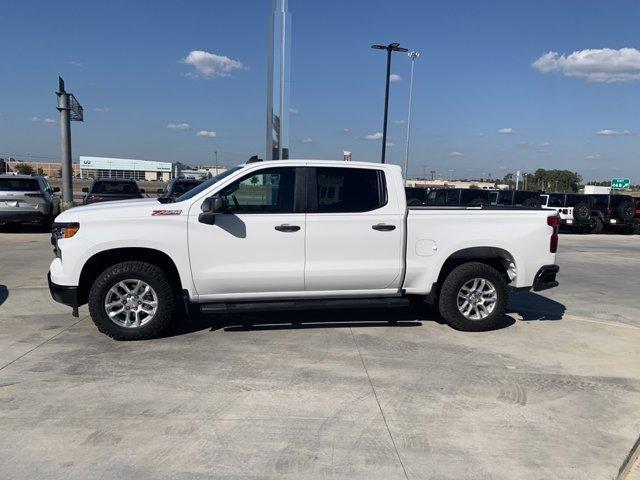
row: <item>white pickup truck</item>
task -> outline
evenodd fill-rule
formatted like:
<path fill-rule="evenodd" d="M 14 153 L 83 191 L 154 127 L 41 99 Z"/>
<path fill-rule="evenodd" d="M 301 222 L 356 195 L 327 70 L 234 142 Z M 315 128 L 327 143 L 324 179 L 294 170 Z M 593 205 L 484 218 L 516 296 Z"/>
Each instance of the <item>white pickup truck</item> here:
<path fill-rule="evenodd" d="M 56 218 L 52 238 L 56 257 L 50 265 L 49 284 L 53 299 L 75 308 L 88 302 L 90 315 L 100 331 L 119 340 L 144 339 L 159 335 L 184 307 L 210 313 L 275 309 L 304 309 L 359 306 L 401 306 L 415 300 L 436 304 L 445 320 L 454 328 L 471 331 L 492 329 L 506 310 L 507 288 L 542 290 L 556 286 L 556 255 L 559 219 L 556 212 L 535 208 L 511 207 L 407 207 L 401 170 L 395 165 L 330 161 L 291 160 L 250 163 L 232 168 L 173 200 L 149 199 L 108 202 L 69 209 Z"/>

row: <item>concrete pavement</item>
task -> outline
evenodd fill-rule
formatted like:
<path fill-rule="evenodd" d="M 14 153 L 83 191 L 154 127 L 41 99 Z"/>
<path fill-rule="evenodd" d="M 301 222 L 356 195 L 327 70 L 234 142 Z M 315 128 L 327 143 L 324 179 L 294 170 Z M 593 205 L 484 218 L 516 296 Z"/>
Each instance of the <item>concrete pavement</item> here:
<path fill-rule="evenodd" d="M 2 478 L 79 479 L 93 478 L 358 479 L 612 479 L 640 432 L 640 325 L 637 272 L 640 261 L 640 237 L 619 236 L 561 236 L 561 287 L 539 296 L 531 293 L 513 295 L 504 328 L 488 333 L 461 333 L 437 322 L 435 312 L 373 311 L 303 312 L 227 318 L 224 324 L 193 320 L 173 336 L 152 341 L 120 343 L 98 333 L 83 306 L 79 320 L 70 316 L 70 309 L 52 302 L 46 288 L 46 270 L 52 256 L 47 234 L 0 234 L 0 415 L 0 459 Z M 245 321 L 270 322 L 247 330 L 239 325 Z M 389 319 L 402 320 L 396 327 L 386 323 Z"/>

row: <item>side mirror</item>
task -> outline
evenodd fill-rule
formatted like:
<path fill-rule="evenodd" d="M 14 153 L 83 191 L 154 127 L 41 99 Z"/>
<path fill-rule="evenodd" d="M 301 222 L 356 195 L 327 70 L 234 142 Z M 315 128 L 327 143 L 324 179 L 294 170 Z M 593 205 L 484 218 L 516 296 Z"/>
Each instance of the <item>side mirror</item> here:
<path fill-rule="evenodd" d="M 145 193 L 145 189 L 139 189 L 140 193 L 143 194 Z"/>
<path fill-rule="evenodd" d="M 54 193 L 59 192 L 60 192 L 60 188 L 58 187 L 54 187 L 53 190 Z"/>
<path fill-rule="evenodd" d="M 211 225 L 215 224 L 215 216 L 218 214 L 222 214 L 228 212 L 228 203 L 225 197 L 215 195 L 205 199 L 202 204 L 201 208 L 202 212 L 199 216 L 198 221 L 202 223 Z"/>
<path fill-rule="evenodd" d="M 87 187 L 83 187 L 82 190 L 83 193 L 87 193 L 89 192 L 89 188 Z"/>

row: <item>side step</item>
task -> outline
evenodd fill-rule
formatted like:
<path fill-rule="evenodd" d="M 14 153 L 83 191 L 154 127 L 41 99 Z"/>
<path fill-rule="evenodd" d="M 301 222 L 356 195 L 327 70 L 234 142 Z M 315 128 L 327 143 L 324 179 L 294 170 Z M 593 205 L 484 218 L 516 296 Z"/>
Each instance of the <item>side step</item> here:
<path fill-rule="evenodd" d="M 312 310 L 332 309 L 355 308 L 374 308 L 407 307 L 411 304 L 408 298 L 400 297 L 377 297 L 375 298 L 357 298 L 290 300 L 274 301 L 234 302 L 220 302 L 200 304 L 200 313 L 205 314 L 238 313 L 261 311 Z"/>

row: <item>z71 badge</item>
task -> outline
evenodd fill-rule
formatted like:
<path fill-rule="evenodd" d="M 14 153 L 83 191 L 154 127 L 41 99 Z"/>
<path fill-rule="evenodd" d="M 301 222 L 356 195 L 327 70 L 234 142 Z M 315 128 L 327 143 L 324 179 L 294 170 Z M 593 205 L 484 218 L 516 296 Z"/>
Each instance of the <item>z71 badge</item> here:
<path fill-rule="evenodd" d="M 155 210 L 152 212 L 152 216 L 158 216 L 175 215 L 179 215 L 181 214 L 181 210 Z"/>

